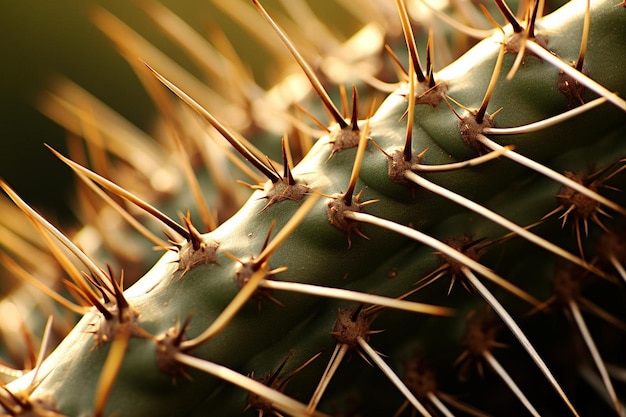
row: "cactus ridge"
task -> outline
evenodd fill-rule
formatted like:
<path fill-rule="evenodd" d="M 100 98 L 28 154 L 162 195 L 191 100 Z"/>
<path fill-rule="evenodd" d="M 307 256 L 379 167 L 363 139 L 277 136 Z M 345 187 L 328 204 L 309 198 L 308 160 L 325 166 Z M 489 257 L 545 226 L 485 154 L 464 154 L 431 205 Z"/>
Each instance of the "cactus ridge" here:
<path fill-rule="evenodd" d="M 210 161 L 217 173 L 207 180 L 203 174 L 188 175 L 188 184 L 207 197 L 171 192 L 166 181 L 151 197 L 163 200 L 162 209 L 54 150 L 88 187 L 108 196 L 108 208 L 140 230 L 115 229 L 120 254 L 142 246 L 136 234 L 165 251 L 144 276 L 127 286 L 129 273 L 100 267 L 80 244 L 73 242 L 22 200 L 4 181 L 0 185 L 33 225 L 69 280 L 45 294 L 83 317 L 68 327 L 57 347 L 43 359 L 54 322 L 37 312 L 45 338 L 30 371 L 5 370 L 11 379 L 0 393 L 0 407 L 10 416 L 95 416 L 296 415 L 481 415 L 488 414 L 585 415 L 598 412 L 623 416 L 624 282 L 624 188 L 626 85 L 622 40 L 626 34 L 625 8 L 610 0 L 572 1 L 544 17 L 539 2 L 527 7 L 520 21 L 502 0 L 495 4 L 506 20 L 455 61 L 435 72 L 435 33 L 427 34 L 426 66 L 421 63 L 405 1 L 394 2 L 405 51 L 398 51 L 400 80 L 378 107 L 366 114 L 363 83 L 353 86 L 351 109 L 345 88 L 339 91 L 340 111 L 315 69 L 257 0 L 253 5 L 297 61 L 332 121 L 313 142 L 286 137 L 266 145 L 261 118 L 245 126 L 260 138 L 247 140 L 235 130 L 241 110 L 221 119 L 221 106 L 206 101 L 205 92 L 142 42 L 105 11 L 96 11 L 95 19 L 104 31 L 124 33 L 127 40 L 114 39 L 168 118 L 176 140 L 173 152 L 190 172 L 194 170 L 188 135 L 208 141 L 194 157 Z M 153 180 L 169 178 L 166 157 L 142 141 L 117 139 L 109 147 Z M 87 136 L 90 129 L 112 130 L 122 138 L 138 136 L 104 109 L 105 125 L 55 94 L 48 99 L 81 119 Z M 241 195 L 223 180 L 232 174 L 252 178 L 252 195 L 227 219 Z M 0 253 L 7 268 L 31 283 L 28 271 L 10 256 Z M 66 81 L 65 93 L 97 103 Z M 168 10 L 148 1 L 146 7 L 164 20 Z M 183 214 L 180 210 L 206 198 L 216 205 L 198 203 L 199 209 Z M 294 164 L 293 147 L 304 155 Z M 128 201 L 145 214 L 123 207 Z M 115 250 L 99 248 L 108 259 Z M 166 212 L 179 212 L 180 223 Z M 279 163 L 266 154 L 279 155 Z"/>

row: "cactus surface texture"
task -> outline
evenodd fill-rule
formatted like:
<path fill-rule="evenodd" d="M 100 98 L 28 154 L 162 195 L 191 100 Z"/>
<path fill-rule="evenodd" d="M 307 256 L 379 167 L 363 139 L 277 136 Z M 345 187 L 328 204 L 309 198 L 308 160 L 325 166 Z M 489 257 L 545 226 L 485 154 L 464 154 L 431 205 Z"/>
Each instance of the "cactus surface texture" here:
<path fill-rule="evenodd" d="M 213 1 L 241 22 L 242 29 L 255 31 L 271 56 L 275 86 L 261 88 L 220 31 L 201 36 L 159 3 L 144 0 L 139 6 L 205 72 L 207 83 L 199 81 L 106 10 L 95 9 L 91 18 L 127 59 L 151 95 L 160 114 L 151 139 L 74 83 L 59 78 L 39 99 L 37 108 L 71 132 L 67 156 L 51 151 L 77 174 L 77 211 L 87 224 L 76 232 L 63 233 L 32 209 L 4 180 L 0 184 L 14 205 L 2 201 L 1 261 L 5 278 L 13 282 L 0 304 L 4 385 L 0 393 L 0 413 L 11 416 L 281 416 L 626 415 L 626 198 L 626 43 L 626 6 L 616 0 L 476 4 L 461 1 L 365 0 L 339 2 L 334 10 L 364 27 L 344 39 L 320 22 L 305 0 L 287 1 L 266 11 L 259 1 Z"/>

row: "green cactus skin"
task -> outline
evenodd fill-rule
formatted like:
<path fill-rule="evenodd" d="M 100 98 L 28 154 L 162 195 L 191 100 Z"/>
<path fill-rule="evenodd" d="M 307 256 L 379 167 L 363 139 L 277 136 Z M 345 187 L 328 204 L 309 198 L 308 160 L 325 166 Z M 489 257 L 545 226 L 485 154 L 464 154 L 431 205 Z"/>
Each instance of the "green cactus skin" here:
<path fill-rule="evenodd" d="M 146 275 L 123 294 L 134 314 L 120 325 L 117 315 L 107 321 L 96 309 L 85 315 L 40 367 L 35 385 L 31 385 L 28 374 L 6 385 L 11 392 L 29 392 L 29 401 L 68 416 L 93 416 L 98 380 L 115 338 L 127 331 L 132 333 L 103 415 L 138 416 L 236 415 L 246 409 L 246 392 L 205 373 L 183 366 L 178 374 L 167 374 L 157 354 L 165 335 L 191 315 L 185 339 L 192 339 L 207 329 L 240 291 L 235 279 L 240 263 L 258 257 L 274 221 L 278 232 L 302 205 L 302 201 L 280 201 L 266 207 L 265 191 L 257 191 L 234 216 L 201 239 L 218 243 L 215 260 L 188 268 L 174 251 L 167 252 Z M 438 267 L 441 261 L 431 248 L 393 232 L 365 224 L 348 234 L 329 223 L 327 206 L 333 195 L 346 192 L 357 149 L 332 150 L 339 127 L 334 125 L 292 171 L 296 180 L 322 196 L 295 230 L 269 258 L 268 270 L 288 267 L 271 278 L 283 282 L 297 282 L 347 289 L 396 298 L 415 287 L 416 282 Z M 321 356 L 291 380 L 286 392 L 306 404 L 337 342 L 331 335 L 340 309 L 357 309 L 358 303 L 275 290 L 271 294 L 282 306 L 265 297 L 249 300 L 217 335 L 189 351 L 190 355 L 257 377 L 276 370 L 288 356 L 285 374 L 321 351 Z M 407 226 L 442 240 L 463 236 L 494 241 L 508 232 L 491 221 L 423 188 L 396 184 L 387 177 L 389 154 L 402 148 L 406 132 L 407 86 L 391 94 L 368 121 L 359 121 L 360 130 L 369 128 L 369 141 L 356 186 L 360 202 L 377 201 L 360 208 L 363 212 Z M 480 397 L 503 394 L 498 389 L 469 387 L 455 382 L 453 361 L 464 349 L 459 346 L 468 313 L 485 305 L 480 296 L 466 292 L 457 283 L 448 296 L 449 279 L 442 279 L 408 299 L 455 309 L 455 317 L 438 317 L 386 309 L 374 317 L 371 327 L 385 332 L 369 336 L 371 345 L 387 356 L 386 361 L 401 375 L 405 363 L 416 349 L 447 368 L 438 373 L 442 391 L 459 390 L 467 402 L 485 407 L 487 412 L 525 413 L 514 397 L 505 409 Z M 626 155 L 624 112 L 607 104 L 558 125 L 528 134 L 496 136 L 497 143 L 515 145 L 515 151 L 560 172 L 603 168 Z M 418 174 L 501 214 L 522 226 L 533 224 L 556 207 L 561 185 L 503 157 L 478 167 L 433 174 Z M 495 113 L 495 127 L 520 126 L 567 111 L 568 99 L 558 89 L 558 70 L 535 56 L 527 56 L 512 81 L 504 78 L 516 55 L 507 54 L 487 112 Z M 405 400 L 377 368 L 370 367 L 354 354 L 350 360 L 344 360 L 317 410 L 327 414 L 344 412 L 352 400 L 363 415 L 393 415 Z M 592 3 L 588 52 L 583 65 L 586 74 L 620 96 L 626 95 L 625 57 L 626 17 L 624 8 L 606 0 Z M 487 247 L 480 261 L 540 300 L 549 298 L 550 278 L 564 261 L 517 236 Z M 461 138 L 459 118 L 443 101 L 436 106 L 416 105 L 412 148 L 416 154 L 428 149 L 421 164 L 444 164 L 469 159 L 477 155 Z M 446 96 L 471 109 L 479 107 L 488 86 L 500 47 L 500 33 L 482 41 L 455 62 L 434 75 L 445 87 Z M 549 50 L 568 62 L 577 58 L 586 2 L 575 0 L 537 23 L 536 33 L 546 36 Z M 531 369 L 527 375 L 517 375 L 542 415 L 563 415 L 568 410 L 500 322 L 497 340 L 507 341 L 518 358 L 512 367 Z M 580 376 L 566 375 L 567 367 L 556 363 L 555 353 L 540 345 L 543 354 L 581 415 L 590 403 L 610 414 L 611 402 L 598 400 Z M 535 342 L 543 328 L 536 317 L 523 317 L 533 307 L 499 288 L 490 286 L 500 301 L 529 333 L 528 338 Z M 537 227 L 536 232 L 577 255 L 576 237 L 554 217 Z M 116 329 L 96 346 L 93 329 L 104 322 Z M 592 230 L 584 245 L 589 254 L 602 231 L 591 223 Z M 615 218 L 603 220 L 610 231 L 616 231 L 624 213 L 611 213 Z M 48 415 L 41 411 L 26 411 L 18 415 Z M 611 186 L 623 186 L 617 175 Z M 623 302 L 623 281 L 617 291 Z M 600 264 L 610 277 L 617 274 Z M 624 346 L 622 333 L 615 346 Z M 476 387 L 488 385 L 477 378 Z M 585 100 L 596 97 L 585 91 Z"/>

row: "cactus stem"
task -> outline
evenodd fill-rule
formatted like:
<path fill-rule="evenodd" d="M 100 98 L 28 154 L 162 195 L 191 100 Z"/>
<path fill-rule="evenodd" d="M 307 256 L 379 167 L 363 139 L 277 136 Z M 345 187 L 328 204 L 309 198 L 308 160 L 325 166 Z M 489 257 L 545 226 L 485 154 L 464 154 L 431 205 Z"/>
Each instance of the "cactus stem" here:
<path fill-rule="evenodd" d="M 322 417 L 326 415 L 313 410 L 309 411 L 305 405 L 261 383 L 232 370 L 227 367 L 183 353 L 178 352 L 174 355 L 174 359 L 181 364 L 186 365 L 215 376 L 225 381 L 229 382 L 266 399 L 271 402 L 273 407 L 290 415 L 303 417 L 307 416 L 316 417 Z"/>
<path fill-rule="evenodd" d="M 601 277 L 606 277 L 605 273 L 589 263 L 558 246 L 544 239 L 524 228 L 490 210 L 485 207 L 447 189 L 437 185 L 411 172 L 406 172 L 405 176 L 416 184 L 424 188 L 459 204 L 473 211 L 511 231 L 516 233 L 525 239 L 545 249 L 554 254 L 582 267 L 587 270 Z"/>
<path fill-rule="evenodd" d="M 418 313 L 440 316 L 455 316 L 455 309 L 413 302 L 387 297 L 377 295 L 342 289 L 294 282 L 286 282 L 264 279 L 259 284 L 259 286 L 267 289 L 301 293 L 316 296 L 352 301 Z"/>
<path fill-rule="evenodd" d="M 189 351 L 207 342 L 222 330 L 251 297 L 252 298 L 257 290 L 259 282 L 268 275 L 267 261 L 258 268 L 248 279 L 238 293 L 224 309 L 208 328 L 199 335 L 193 339 L 182 341 L 179 346 L 181 352 Z"/>
<path fill-rule="evenodd" d="M 262 251 L 257 260 L 258 263 L 266 262 L 275 251 L 296 228 L 304 219 L 318 199 L 318 194 L 311 194 L 278 233 L 267 245 Z"/>
<path fill-rule="evenodd" d="M 563 72 L 577 82 L 595 92 L 599 95 L 605 98 L 621 110 L 626 112 L 626 100 L 618 96 L 616 93 L 612 92 L 600 84 L 579 71 L 546 49 L 538 43 L 529 39 L 525 43 L 528 50 L 543 60 L 547 62 Z"/>
<path fill-rule="evenodd" d="M 402 381 L 393 370 L 371 346 L 367 342 L 364 338 L 359 336 L 357 339 L 359 345 L 381 370 L 387 377 L 400 391 L 411 404 L 424 416 L 432 416 Z"/>
<path fill-rule="evenodd" d="M 365 213 L 350 211 L 345 214 L 345 217 L 358 222 L 367 223 L 389 230 L 402 235 L 431 247 L 447 257 L 456 261 L 474 270 L 493 282 L 531 304 L 535 306 L 540 304 L 539 300 L 515 286 L 492 271 L 488 268 L 448 245 L 424 233 L 406 226 Z"/>
<path fill-rule="evenodd" d="M 258 288 L 261 281 L 268 276 L 269 267 L 268 262 L 269 258 L 274 252 L 304 219 L 318 199 L 318 195 L 313 194 L 309 197 L 294 214 L 271 242 L 269 242 L 258 257 L 254 261 L 254 269 L 252 275 L 247 279 L 245 283 L 237 294 L 209 327 L 194 339 L 183 341 L 180 344 L 180 351 L 188 351 L 204 343 L 220 332 L 251 297 L 253 297 Z"/>
<path fill-rule="evenodd" d="M 626 215 L 626 209 L 594 191 L 584 185 L 541 164 L 514 151 L 510 151 L 503 154 L 504 156 L 553 180 L 589 198 L 602 204 L 623 215 Z M 498 150 L 504 148 L 481 133 L 477 138 L 482 144 L 493 150 Z"/>

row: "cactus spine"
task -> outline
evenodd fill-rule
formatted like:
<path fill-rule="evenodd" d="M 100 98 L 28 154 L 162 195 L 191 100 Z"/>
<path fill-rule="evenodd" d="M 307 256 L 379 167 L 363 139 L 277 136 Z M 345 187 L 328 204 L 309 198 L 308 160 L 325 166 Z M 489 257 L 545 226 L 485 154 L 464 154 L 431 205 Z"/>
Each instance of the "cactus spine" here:
<path fill-rule="evenodd" d="M 445 391 L 454 391 L 487 412 L 502 413 L 502 407 L 479 397 L 499 394 L 503 385 L 513 398 L 508 406 L 535 415 L 584 414 L 590 406 L 621 415 L 621 393 L 612 381 L 626 365 L 620 357 L 608 368 L 591 337 L 580 307 L 586 308 L 622 328 L 605 330 L 610 338 L 623 337 L 622 311 L 609 304 L 598 308 L 582 294 L 581 281 L 606 293 L 619 292 L 623 301 L 623 236 L 618 233 L 626 213 L 616 192 L 604 197 L 607 188 L 624 186 L 620 173 L 625 153 L 626 72 L 621 71 L 626 55 L 621 49 L 626 30 L 625 9 L 607 0 L 591 2 L 573 1 L 547 17 L 537 18 L 537 5 L 528 7 L 528 18 L 521 24 L 515 18 L 437 73 L 429 62 L 424 69 L 409 41 L 408 76 L 367 118 L 355 92 L 350 117 L 337 110 L 314 74 L 306 72 L 335 121 L 293 169 L 283 141 L 284 167 L 279 170 L 193 100 L 194 92 L 176 88 L 156 67 L 141 70 L 164 84 L 226 138 L 267 179 L 233 216 L 206 234 L 199 233 L 188 215 L 180 225 L 85 168 L 59 155 L 80 177 L 137 203 L 171 229 L 170 250 L 135 284 L 123 292 L 117 272 L 105 271 L 84 256 L 87 278 L 75 275 L 74 296 L 93 306 L 38 368 L 8 383 L 1 399 L 8 415 L 127 416 L 235 415 L 250 406 L 260 415 L 323 415 L 347 413 L 351 403 L 363 415 L 392 415 L 406 405 L 424 415 L 452 413 L 441 399 L 458 406 Z M 544 347 L 540 320 L 546 305 L 560 306 L 575 323 L 571 334 L 583 333 L 580 356 L 586 361 L 576 370 L 559 362 L 559 348 Z M 455 381 L 454 359 L 459 357 L 472 367 L 476 361 L 502 378 L 485 385 L 482 395 Z M 3 188 L 45 235 L 53 235 L 76 255 L 82 253 L 2 183 Z M 498 359 L 500 340 L 506 339 L 522 368 L 531 368 L 531 381 L 502 367 Z M 447 364 L 436 376 L 440 383 L 422 383 L 427 374 L 414 356 L 416 349 L 424 359 Z M 529 124 L 562 119 L 534 129 Z M 587 43 L 587 53 L 580 54 L 581 38 Z M 406 18 L 403 1 L 398 1 L 401 18 Z M 585 398 L 572 394 L 584 386 Z M 573 224 L 573 232 L 560 223 Z"/>

